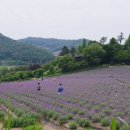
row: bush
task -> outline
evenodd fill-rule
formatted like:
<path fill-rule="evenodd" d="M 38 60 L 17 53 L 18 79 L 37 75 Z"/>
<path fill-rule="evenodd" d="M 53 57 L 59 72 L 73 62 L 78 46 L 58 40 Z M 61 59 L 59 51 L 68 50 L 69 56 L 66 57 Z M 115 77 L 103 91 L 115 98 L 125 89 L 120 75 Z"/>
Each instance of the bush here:
<path fill-rule="evenodd" d="M 65 117 L 60 117 L 59 120 L 60 125 L 67 123 L 67 118 Z"/>
<path fill-rule="evenodd" d="M 47 114 L 48 119 L 52 118 L 54 114 L 54 112 L 52 111 L 48 111 Z"/>
<path fill-rule="evenodd" d="M 130 130 L 130 126 L 128 126 L 124 125 L 121 129 L 122 130 Z"/>
<path fill-rule="evenodd" d="M 90 121 L 89 121 L 85 119 L 79 119 L 78 122 L 79 126 L 84 128 L 89 127 L 91 126 Z"/>
<path fill-rule="evenodd" d="M 102 119 L 101 122 L 101 126 L 107 127 L 110 126 L 110 120 L 108 119 Z"/>
<path fill-rule="evenodd" d="M 76 122 L 70 122 L 69 124 L 69 128 L 72 129 L 77 129 L 77 125 Z"/>
<path fill-rule="evenodd" d="M 82 111 L 79 111 L 78 114 L 79 115 L 83 115 L 86 114 Z"/>
<path fill-rule="evenodd" d="M 59 114 L 58 113 L 54 113 L 52 118 L 53 120 L 57 120 L 59 118 Z"/>
<path fill-rule="evenodd" d="M 69 120 L 72 120 L 73 119 L 73 115 L 72 114 L 69 114 L 65 117 Z"/>
<path fill-rule="evenodd" d="M 24 130 L 42 130 L 42 127 L 41 126 L 33 125 L 31 126 L 29 126 L 23 129 Z"/>
<path fill-rule="evenodd" d="M 5 115 L 1 110 L 0 112 L 0 120 L 4 120 L 3 119 Z"/>
<path fill-rule="evenodd" d="M 15 109 L 15 114 L 19 117 L 21 117 L 23 115 L 24 111 L 17 109 Z"/>
<path fill-rule="evenodd" d="M 95 123 L 100 123 L 101 119 L 102 118 L 98 115 L 96 115 L 92 117 L 92 122 Z"/>
<path fill-rule="evenodd" d="M 27 117 L 25 118 L 11 118 L 11 127 L 13 128 L 22 127 L 26 127 L 32 125 L 34 125 L 36 123 L 36 119 L 34 118 Z M 4 125 L 5 128 L 7 128 L 8 120 L 5 120 Z"/>
<path fill-rule="evenodd" d="M 110 109 L 106 109 L 105 111 L 104 109 L 104 113 L 107 115 L 110 115 L 111 114 L 111 110 Z"/>
<path fill-rule="evenodd" d="M 72 114 L 76 114 L 80 111 L 79 110 L 75 108 L 75 109 L 72 110 Z"/>

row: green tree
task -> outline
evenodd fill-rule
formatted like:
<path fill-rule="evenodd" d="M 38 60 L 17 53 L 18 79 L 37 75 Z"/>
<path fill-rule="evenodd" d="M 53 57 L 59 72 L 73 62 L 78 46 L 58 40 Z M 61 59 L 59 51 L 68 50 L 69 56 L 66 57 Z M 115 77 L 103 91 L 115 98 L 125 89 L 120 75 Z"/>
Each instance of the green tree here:
<path fill-rule="evenodd" d="M 82 45 L 84 49 L 86 46 L 86 39 L 84 37 L 83 42 L 83 44 Z"/>
<path fill-rule="evenodd" d="M 75 62 L 71 55 L 66 55 L 64 56 L 59 58 L 58 61 L 58 67 L 61 68 L 62 72 L 67 72 L 72 71 L 76 69 L 78 64 Z"/>
<path fill-rule="evenodd" d="M 78 49 L 79 52 L 82 53 L 84 48 L 86 47 L 86 39 L 84 37 L 82 45 L 79 46 Z"/>
<path fill-rule="evenodd" d="M 104 62 L 107 63 L 116 62 L 114 60 L 116 59 L 114 58 L 121 49 L 122 51 L 122 46 L 117 42 L 115 38 L 113 38 L 111 39 L 109 44 L 103 46 L 103 47 L 106 52 L 106 54 L 104 58 Z"/>
<path fill-rule="evenodd" d="M 71 54 L 74 58 L 76 51 L 76 50 L 74 46 L 73 46 L 70 51 Z"/>
<path fill-rule="evenodd" d="M 129 36 L 125 43 L 125 48 L 129 50 L 130 50 L 130 34 Z"/>
<path fill-rule="evenodd" d="M 84 57 L 90 66 L 91 65 L 97 65 L 101 63 L 102 59 L 104 56 L 105 52 L 101 45 L 97 44 L 98 43 L 94 43 L 85 48 L 83 53 Z"/>
<path fill-rule="evenodd" d="M 122 63 L 126 63 L 130 61 L 130 51 L 126 50 L 120 50 L 115 57 L 116 62 L 120 63 L 124 62 Z"/>
<path fill-rule="evenodd" d="M 67 46 L 64 46 L 61 51 L 60 54 L 60 56 L 63 56 L 70 53 L 70 52 Z"/>

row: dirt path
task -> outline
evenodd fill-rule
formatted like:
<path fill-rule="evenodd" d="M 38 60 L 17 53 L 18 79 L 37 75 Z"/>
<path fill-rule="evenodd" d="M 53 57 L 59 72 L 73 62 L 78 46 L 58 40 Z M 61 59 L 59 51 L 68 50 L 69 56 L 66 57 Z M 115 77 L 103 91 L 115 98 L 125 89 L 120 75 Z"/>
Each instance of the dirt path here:
<path fill-rule="evenodd" d="M 1 122 L 0 123 L 0 130 L 2 129 L 2 125 L 3 126 Z"/>

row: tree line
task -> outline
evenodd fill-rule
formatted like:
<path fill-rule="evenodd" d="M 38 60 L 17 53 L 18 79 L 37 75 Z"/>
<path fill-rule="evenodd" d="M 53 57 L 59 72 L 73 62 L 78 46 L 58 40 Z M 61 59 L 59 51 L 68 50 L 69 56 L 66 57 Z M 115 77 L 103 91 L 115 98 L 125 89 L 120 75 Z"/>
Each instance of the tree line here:
<path fill-rule="evenodd" d="M 1 81 L 8 81 L 23 80 L 31 78 L 38 78 L 44 76 L 49 76 L 58 75 L 64 73 L 77 71 L 79 70 L 102 65 L 119 64 L 130 64 L 130 35 L 122 45 L 123 38 L 122 33 L 119 38 L 118 36 L 118 39 L 113 38 L 112 37 L 108 43 L 104 43 L 106 42 L 106 38 L 105 37 L 100 39 L 99 43 L 98 41 L 90 41 L 88 44 L 85 39 L 84 39 L 82 44 L 80 46 L 76 47 L 72 46 L 74 47 L 69 48 L 66 46 L 63 47 L 58 57 L 55 58 L 51 63 L 41 66 L 35 65 L 23 67 L 19 67 L 16 69 L 7 71 L 6 69 L 3 71 L 6 71 L 6 73 L 0 73 L 0 77 Z"/>

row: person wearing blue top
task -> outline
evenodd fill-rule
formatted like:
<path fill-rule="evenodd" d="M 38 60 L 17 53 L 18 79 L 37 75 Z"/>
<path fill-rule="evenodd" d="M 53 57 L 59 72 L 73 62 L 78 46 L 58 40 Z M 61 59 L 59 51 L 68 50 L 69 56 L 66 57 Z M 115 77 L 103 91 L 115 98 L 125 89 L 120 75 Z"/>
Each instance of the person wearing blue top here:
<path fill-rule="evenodd" d="M 58 93 L 59 95 L 63 95 L 63 93 L 64 89 L 62 84 L 60 82 L 58 89 Z"/>

